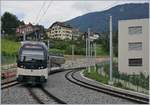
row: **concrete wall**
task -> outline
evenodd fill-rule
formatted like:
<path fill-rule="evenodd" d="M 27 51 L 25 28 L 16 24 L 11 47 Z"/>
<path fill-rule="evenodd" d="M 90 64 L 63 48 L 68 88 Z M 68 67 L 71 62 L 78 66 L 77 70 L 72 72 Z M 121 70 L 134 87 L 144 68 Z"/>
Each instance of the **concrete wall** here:
<path fill-rule="evenodd" d="M 133 19 L 131 20 L 121 20 L 119 21 L 118 30 L 118 50 L 119 56 L 118 60 L 119 66 L 119 71 L 124 73 L 131 74 L 136 73 L 134 74 L 139 74 L 141 72 L 145 74 L 145 75 L 149 75 L 149 19 Z M 128 43 L 131 42 L 142 42 L 142 50 L 136 51 L 129 51 L 128 48 Z M 142 26 L 142 33 L 140 34 L 130 35 L 128 32 L 128 27 L 132 27 L 130 26 Z M 131 58 L 142 58 L 142 66 L 128 66 L 128 59 Z"/>

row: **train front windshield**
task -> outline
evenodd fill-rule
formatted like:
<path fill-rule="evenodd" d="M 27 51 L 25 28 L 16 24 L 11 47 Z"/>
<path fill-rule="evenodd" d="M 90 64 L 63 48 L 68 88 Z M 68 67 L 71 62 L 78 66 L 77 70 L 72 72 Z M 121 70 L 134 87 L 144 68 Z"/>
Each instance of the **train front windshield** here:
<path fill-rule="evenodd" d="M 21 50 L 18 64 L 19 67 L 27 69 L 43 69 L 47 67 L 47 59 L 45 58 L 44 51 L 42 48 L 25 48 L 27 47 L 24 48 Z"/>

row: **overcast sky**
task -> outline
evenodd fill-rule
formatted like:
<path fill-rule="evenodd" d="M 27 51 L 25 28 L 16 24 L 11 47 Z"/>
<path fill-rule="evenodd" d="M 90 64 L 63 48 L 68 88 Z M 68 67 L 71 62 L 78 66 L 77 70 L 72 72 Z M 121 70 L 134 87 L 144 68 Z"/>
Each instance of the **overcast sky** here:
<path fill-rule="evenodd" d="M 65 21 L 81 15 L 91 12 L 98 11 L 102 11 L 108 9 L 112 7 L 120 4 L 131 3 L 141 3 L 148 2 L 148 0 L 131 0 L 133 1 L 121 0 L 115 1 L 113 0 L 109 1 L 104 0 L 106 1 L 99 0 L 101 1 L 74 1 L 58 1 L 52 0 L 48 1 L 44 0 L 42 1 L 1 1 L 1 15 L 6 11 L 10 12 L 14 14 L 21 20 L 24 20 L 26 24 L 27 23 L 31 22 L 33 24 L 41 24 L 45 26 L 47 29 L 53 22 L 58 21 Z"/>

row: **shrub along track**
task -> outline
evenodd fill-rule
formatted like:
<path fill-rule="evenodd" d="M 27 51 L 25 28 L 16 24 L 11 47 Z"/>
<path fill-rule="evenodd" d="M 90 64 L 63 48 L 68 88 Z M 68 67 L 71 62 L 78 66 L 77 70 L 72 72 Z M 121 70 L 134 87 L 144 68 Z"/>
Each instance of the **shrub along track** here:
<path fill-rule="evenodd" d="M 137 103 L 143 104 L 147 104 L 149 103 L 149 99 L 148 98 L 144 98 L 140 96 L 132 95 L 134 94 L 124 93 L 119 91 L 113 90 L 99 86 L 96 86 L 92 84 L 90 84 L 87 82 L 85 82 L 81 80 L 76 77 L 75 78 L 75 73 L 81 70 L 72 71 L 74 70 L 67 72 L 65 76 L 66 79 L 71 82 L 82 87 L 90 89 L 95 91 L 104 93 L 114 96 L 129 100 Z"/>

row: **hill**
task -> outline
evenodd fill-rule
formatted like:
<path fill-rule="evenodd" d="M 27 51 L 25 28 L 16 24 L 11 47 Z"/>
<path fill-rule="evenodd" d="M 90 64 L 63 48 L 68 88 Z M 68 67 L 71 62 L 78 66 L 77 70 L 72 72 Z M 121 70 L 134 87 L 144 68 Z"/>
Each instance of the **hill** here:
<path fill-rule="evenodd" d="M 78 29 L 83 32 L 87 31 L 88 28 L 91 28 L 92 31 L 97 32 L 103 32 L 108 31 L 109 23 L 109 16 L 112 15 L 113 19 L 113 30 L 117 30 L 118 28 L 118 20 L 136 19 L 147 18 L 149 17 L 149 3 L 141 3 L 133 4 L 135 3 L 131 3 L 129 4 L 125 4 L 116 6 L 104 11 L 96 12 L 89 13 L 72 19 L 65 22 L 66 24 L 70 24 L 72 26 L 76 28 L 80 28 Z"/>

